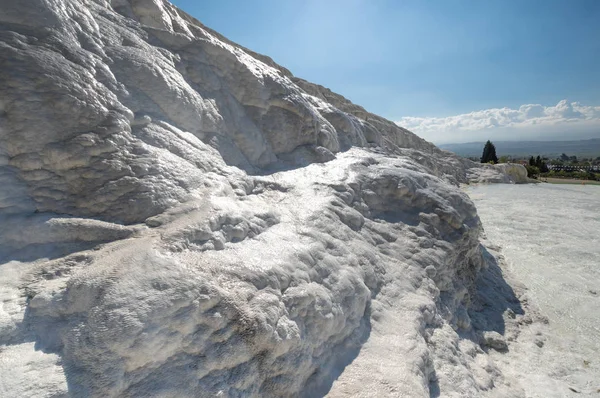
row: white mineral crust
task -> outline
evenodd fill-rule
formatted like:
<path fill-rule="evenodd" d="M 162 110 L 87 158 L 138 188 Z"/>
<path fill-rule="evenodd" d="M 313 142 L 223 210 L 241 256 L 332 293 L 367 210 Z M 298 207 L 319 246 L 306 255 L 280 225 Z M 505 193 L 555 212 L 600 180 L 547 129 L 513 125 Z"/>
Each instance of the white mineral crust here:
<path fill-rule="evenodd" d="M 500 396 L 520 396 L 522 390 L 506 381 L 487 353 L 488 349 L 504 348 L 493 333 L 502 329 L 507 311 L 523 316 L 517 293 L 506 283 L 495 259 L 479 242 L 480 224 L 474 205 L 458 184 L 470 182 L 526 182 L 523 166 L 481 166 L 444 151 L 321 86 L 297 78 L 269 58 L 237 46 L 164 0 L 0 0 L 0 397 L 154 397 L 437 396 L 476 397 L 491 391 Z"/>

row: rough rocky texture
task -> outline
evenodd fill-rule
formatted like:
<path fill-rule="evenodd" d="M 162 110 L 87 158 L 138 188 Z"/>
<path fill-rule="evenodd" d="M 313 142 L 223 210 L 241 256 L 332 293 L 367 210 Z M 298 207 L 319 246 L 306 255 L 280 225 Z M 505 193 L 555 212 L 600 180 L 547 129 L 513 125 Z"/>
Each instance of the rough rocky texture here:
<path fill-rule="evenodd" d="M 445 395 L 476 396 L 495 388 L 500 395 L 517 395 L 479 346 L 484 332 L 496 329 L 515 294 L 508 288 L 497 292 L 493 307 L 477 287 L 481 278 L 492 281 L 490 292 L 504 280 L 479 243 L 480 223 L 471 200 L 457 188 L 458 183 L 519 180 L 521 169 L 502 170 L 460 159 L 326 89 L 297 78 L 270 59 L 235 45 L 163 0 L 0 0 L 0 233 L 0 344 L 1 396 L 311 396 L 378 395 L 434 396 L 441 388 Z M 494 322 L 471 322 L 491 316 Z"/>
<path fill-rule="evenodd" d="M 468 179 L 472 183 L 510 183 L 523 184 L 535 181 L 527 177 L 527 171 L 525 167 L 519 164 L 509 163 L 502 164 L 497 164 L 493 165 L 489 164 L 485 164 L 478 167 L 473 167 L 467 170 Z"/>

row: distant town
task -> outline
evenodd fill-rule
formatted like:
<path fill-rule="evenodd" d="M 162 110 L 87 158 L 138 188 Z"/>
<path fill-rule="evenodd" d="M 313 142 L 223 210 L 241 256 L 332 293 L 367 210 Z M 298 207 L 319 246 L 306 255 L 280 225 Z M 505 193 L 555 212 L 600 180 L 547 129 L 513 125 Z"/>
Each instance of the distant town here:
<path fill-rule="evenodd" d="M 596 181 L 600 181 L 600 156 L 579 157 L 563 153 L 557 157 L 536 155 L 524 156 L 505 155 L 497 156 L 496 147 L 490 140 L 484 144 L 481 158 L 470 156 L 468 158 L 474 161 L 484 163 L 515 163 L 524 165 L 527 169 L 528 177 L 548 181 L 548 179 L 564 179 Z"/>

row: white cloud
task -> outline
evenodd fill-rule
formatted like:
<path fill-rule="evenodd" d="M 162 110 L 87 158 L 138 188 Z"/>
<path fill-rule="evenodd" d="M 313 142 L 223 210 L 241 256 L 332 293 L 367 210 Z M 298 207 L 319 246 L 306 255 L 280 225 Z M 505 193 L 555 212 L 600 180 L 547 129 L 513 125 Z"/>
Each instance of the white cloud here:
<path fill-rule="evenodd" d="M 600 106 L 585 106 L 577 102 L 570 102 L 563 100 L 556 105 L 547 107 L 537 104 L 530 104 L 522 105 L 518 109 L 502 108 L 487 109 L 459 115 L 441 118 L 433 117 L 404 117 L 395 123 L 434 143 L 454 143 L 474 141 L 483 141 L 488 139 L 505 140 L 561 140 L 580 139 L 600 137 Z"/>

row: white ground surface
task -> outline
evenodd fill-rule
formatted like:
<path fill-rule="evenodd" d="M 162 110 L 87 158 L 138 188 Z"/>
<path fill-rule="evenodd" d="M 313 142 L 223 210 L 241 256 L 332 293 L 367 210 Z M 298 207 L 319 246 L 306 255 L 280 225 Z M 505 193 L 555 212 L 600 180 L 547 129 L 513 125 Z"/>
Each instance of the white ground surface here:
<path fill-rule="evenodd" d="M 530 304 L 538 308 L 549 321 L 547 326 L 531 325 L 510 346 L 509 352 L 494 358 L 506 377 L 514 377 L 529 397 L 600 396 L 600 186 L 531 185 L 489 185 L 468 188 L 468 193 L 476 205 L 489 242 L 499 245 L 510 274 L 525 285 Z"/>

